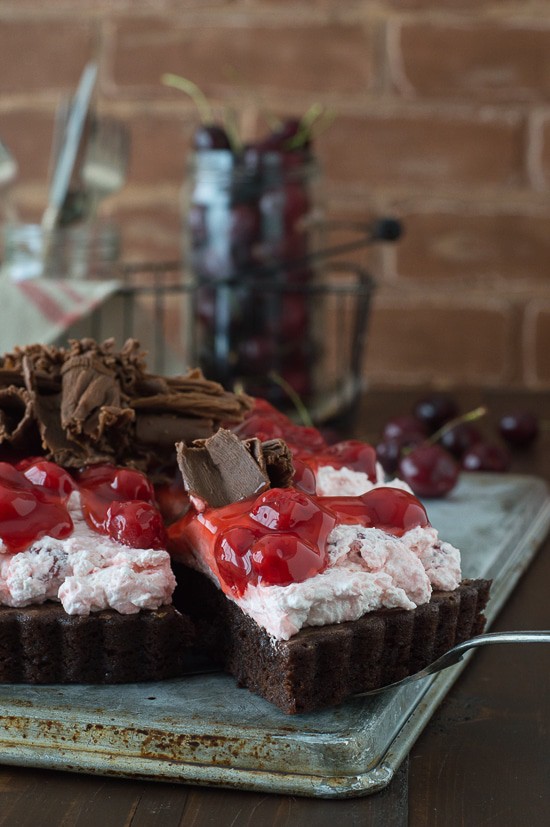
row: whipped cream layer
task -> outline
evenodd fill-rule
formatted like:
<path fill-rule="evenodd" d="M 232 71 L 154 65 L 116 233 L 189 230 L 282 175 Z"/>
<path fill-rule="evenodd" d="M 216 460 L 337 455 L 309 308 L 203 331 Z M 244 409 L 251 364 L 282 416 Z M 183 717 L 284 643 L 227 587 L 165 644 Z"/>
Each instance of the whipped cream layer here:
<path fill-rule="evenodd" d="M 175 578 L 171 570 L 169 554 L 164 550 L 134 549 L 112 540 L 89 528 L 83 517 L 79 493 L 74 491 L 69 499 L 68 508 L 75 528 L 69 539 L 59 540 L 46 536 L 35 542 L 26 550 L 13 554 L 4 553 L 4 547 L 0 540 L 0 606 L 23 607 L 51 600 L 60 601 L 68 615 L 84 615 L 105 609 L 113 609 L 123 614 L 134 614 L 143 609 L 153 610 L 170 603 L 175 584 Z"/>
<path fill-rule="evenodd" d="M 360 526 L 341 525 L 334 528 L 328 539 L 329 566 L 324 571 L 302 582 L 285 586 L 250 584 L 241 598 L 227 596 L 277 640 L 287 640 L 305 626 L 320 626 L 356 620 L 366 613 L 379 609 L 392 608 L 411 610 L 429 601 L 433 589 L 452 590 L 458 586 L 461 579 L 459 551 L 449 544 L 440 541 L 434 528 L 415 528 L 398 538 L 379 529 Z"/>

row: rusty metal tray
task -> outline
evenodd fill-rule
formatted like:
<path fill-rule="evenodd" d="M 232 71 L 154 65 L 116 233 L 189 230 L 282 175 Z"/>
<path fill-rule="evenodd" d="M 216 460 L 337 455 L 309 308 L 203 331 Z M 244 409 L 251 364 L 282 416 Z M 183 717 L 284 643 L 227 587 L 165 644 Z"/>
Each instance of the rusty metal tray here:
<path fill-rule="evenodd" d="M 463 667 L 464 662 L 438 675 L 373 697 L 355 697 L 341 707 L 314 714 L 287 716 L 246 690 L 237 688 L 231 678 L 220 674 L 198 675 L 165 682 L 118 686 L 0 686 L 0 763 L 64 770 L 322 797 L 348 797 L 368 794 L 385 787 Z M 464 576 L 494 578 L 487 614 L 489 622 L 495 617 L 550 528 L 550 497 L 545 482 L 529 476 L 466 474 L 448 500 L 428 504 L 429 517 L 443 537 L 462 549 Z"/>

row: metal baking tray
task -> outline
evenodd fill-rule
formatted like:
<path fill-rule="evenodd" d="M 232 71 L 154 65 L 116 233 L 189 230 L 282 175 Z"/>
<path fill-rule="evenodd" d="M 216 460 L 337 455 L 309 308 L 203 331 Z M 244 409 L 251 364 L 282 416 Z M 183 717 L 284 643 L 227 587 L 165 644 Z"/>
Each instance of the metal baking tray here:
<path fill-rule="evenodd" d="M 340 707 L 313 714 L 286 716 L 262 699 L 236 686 L 232 678 L 221 674 L 196 675 L 164 682 L 117 686 L 0 686 L 0 763 L 74 771 L 330 798 L 366 795 L 386 786 L 467 660 L 433 677 L 370 697 L 355 697 Z M 494 578 L 487 615 L 493 621 L 550 528 L 550 498 L 546 483 L 536 478 L 516 475 L 465 474 L 449 499 L 427 503 L 430 519 L 443 537 L 461 549 L 464 576 Z"/>

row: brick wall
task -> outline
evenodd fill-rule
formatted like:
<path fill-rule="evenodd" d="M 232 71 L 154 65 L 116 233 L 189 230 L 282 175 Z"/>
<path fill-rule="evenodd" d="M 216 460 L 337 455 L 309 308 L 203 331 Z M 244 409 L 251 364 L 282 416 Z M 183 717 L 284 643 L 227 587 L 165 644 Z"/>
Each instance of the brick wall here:
<path fill-rule="evenodd" d="M 318 138 L 317 147 L 326 177 L 325 196 L 330 215 L 353 220 L 388 212 L 402 217 L 407 233 L 398 245 L 361 254 L 379 282 L 365 369 L 375 385 L 430 381 L 441 386 L 462 383 L 550 388 L 550 4 L 545 0 L 167 0 L 4 0 L 0 5 L 0 136 L 14 149 L 21 167 L 16 204 L 26 219 L 38 216 L 44 202 L 53 115 L 60 93 L 73 89 L 86 59 L 100 57 L 99 109 L 124 119 L 132 129 L 133 153 L 128 184 L 110 207 L 123 229 L 126 259 L 171 259 L 179 255 L 179 195 L 190 137 L 196 124 L 196 109 L 186 97 L 161 85 L 159 76 L 167 70 L 194 79 L 217 106 L 234 105 L 248 134 L 257 130 L 262 108 L 281 114 L 300 114 L 316 101 L 335 112 L 334 124 Z"/>

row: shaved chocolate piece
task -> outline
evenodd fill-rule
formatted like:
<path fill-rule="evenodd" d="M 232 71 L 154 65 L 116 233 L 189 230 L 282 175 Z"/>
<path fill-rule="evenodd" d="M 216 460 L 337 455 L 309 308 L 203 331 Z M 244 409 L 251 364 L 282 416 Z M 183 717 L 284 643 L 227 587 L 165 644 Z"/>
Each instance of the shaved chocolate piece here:
<path fill-rule="evenodd" d="M 212 436 L 205 440 L 196 440 L 190 447 L 181 442 L 176 445 L 178 462 L 186 491 L 193 497 L 198 498 L 210 507 L 220 507 L 259 493 L 269 487 L 269 479 L 258 463 L 245 443 L 232 433 L 224 429 L 220 429 Z"/>
<path fill-rule="evenodd" d="M 291 486 L 295 471 L 292 458 L 292 454 L 287 444 L 281 439 L 271 439 L 261 443 L 262 452 L 266 470 L 272 487 L 282 488 Z"/>
<path fill-rule="evenodd" d="M 15 447 L 24 447 L 25 443 L 33 439 L 36 433 L 36 425 L 33 419 L 33 408 L 31 395 L 26 389 L 12 385 L 5 388 L 0 389 L 0 443 L 6 442 Z"/>
<path fill-rule="evenodd" d="M 214 430 L 214 424 L 212 420 L 178 416 L 174 414 L 149 413 L 137 411 L 135 421 L 135 433 L 138 442 L 163 448 L 168 448 L 173 453 L 175 443 L 179 441 L 190 443 L 195 440 L 208 438 Z"/>
<path fill-rule="evenodd" d="M 61 426 L 67 430 L 71 437 L 77 439 L 82 436 L 96 442 L 101 439 L 106 428 L 122 426 L 133 419 L 133 411 L 123 407 L 121 392 L 113 370 L 93 353 L 70 357 L 62 368 Z"/>
<path fill-rule="evenodd" d="M 220 428 L 214 435 L 205 440 L 195 440 L 190 447 L 181 442 L 176 445 L 178 462 L 186 491 L 209 507 L 220 507 L 258 494 L 270 486 L 285 487 L 290 484 L 294 471 L 290 449 L 283 440 L 273 439 L 263 443 L 257 438 L 240 439 L 230 431 Z"/>
<path fill-rule="evenodd" d="M 200 369 L 190 370 L 182 376 L 166 378 L 147 373 L 144 355 L 137 341 L 130 338 L 118 352 L 113 338 L 100 343 L 86 339 L 71 341 L 69 349 L 35 344 L 18 348 L 0 358 L 0 393 L 4 392 L 5 408 L 0 401 L 0 444 L 10 451 L 9 434 L 18 430 L 17 417 L 22 417 L 32 425 L 34 437 L 26 447 L 35 449 L 40 438 L 45 456 L 67 467 L 106 462 L 137 468 L 153 475 L 172 476 L 175 464 L 175 441 L 190 442 L 210 436 L 222 422 L 240 422 L 253 401 L 243 394 L 229 393 L 220 384 L 205 379 Z M 25 395 L 28 405 L 24 409 L 18 400 Z"/>

